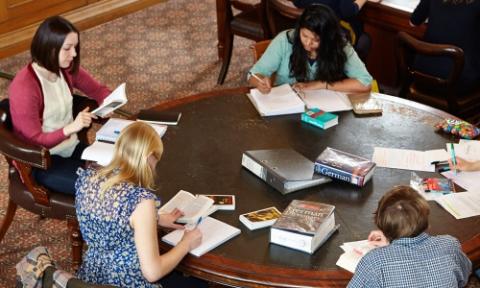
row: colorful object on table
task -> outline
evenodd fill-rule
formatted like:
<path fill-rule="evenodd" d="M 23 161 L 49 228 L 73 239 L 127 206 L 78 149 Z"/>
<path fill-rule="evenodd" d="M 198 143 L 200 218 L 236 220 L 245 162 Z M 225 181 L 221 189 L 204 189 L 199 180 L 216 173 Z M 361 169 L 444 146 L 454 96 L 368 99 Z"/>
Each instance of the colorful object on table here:
<path fill-rule="evenodd" d="M 449 119 L 445 119 L 438 123 L 434 126 L 436 131 L 441 131 L 466 139 L 473 139 L 480 135 L 480 129 L 471 124 L 467 122 L 462 120 Z"/>

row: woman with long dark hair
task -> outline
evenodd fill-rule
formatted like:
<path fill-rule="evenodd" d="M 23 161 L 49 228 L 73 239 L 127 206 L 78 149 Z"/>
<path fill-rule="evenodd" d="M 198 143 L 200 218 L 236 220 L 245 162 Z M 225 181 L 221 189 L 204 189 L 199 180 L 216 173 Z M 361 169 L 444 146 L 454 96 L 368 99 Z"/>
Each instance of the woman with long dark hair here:
<path fill-rule="evenodd" d="M 351 46 L 343 36 L 338 19 L 330 8 L 324 5 L 313 5 L 306 8 L 298 21 L 295 29 L 284 31 L 276 36 L 260 59 L 249 72 L 257 77 L 249 77 L 249 83 L 264 93 L 268 93 L 272 86 L 272 76 L 275 72 L 275 85 L 280 85 L 285 83 L 294 84 L 295 88 L 302 90 L 327 89 L 346 92 L 369 92 L 372 79 L 365 66 Z"/>
<path fill-rule="evenodd" d="M 411 15 L 411 25 L 420 25 L 428 19 L 427 29 L 424 37 L 424 41 L 437 44 L 448 44 L 460 47 L 464 53 L 464 66 L 457 87 L 457 92 L 460 94 L 468 93 L 480 87 L 480 0 L 421 0 L 419 4 Z M 428 74 L 437 76 L 441 78 L 446 78 L 450 72 L 452 64 L 450 60 L 445 58 L 418 56 L 415 63 L 418 69 Z"/>

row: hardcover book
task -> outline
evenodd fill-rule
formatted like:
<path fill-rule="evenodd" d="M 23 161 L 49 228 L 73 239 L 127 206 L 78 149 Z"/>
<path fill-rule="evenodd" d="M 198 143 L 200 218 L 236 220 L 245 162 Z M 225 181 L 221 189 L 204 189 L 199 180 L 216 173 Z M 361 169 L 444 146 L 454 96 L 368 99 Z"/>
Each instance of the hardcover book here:
<path fill-rule="evenodd" d="M 239 216 L 239 219 L 248 229 L 253 230 L 270 226 L 274 224 L 276 220 L 280 217 L 281 214 L 276 207 L 270 207 L 268 208 L 262 209 L 246 213 Z"/>
<path fill-rule="evenodd" d="M 317 108 L 313 108 L 301 114 L 301 119 L 302 121 L 313 125 L 319 127 L 323 129 L 327 129 L 334 126 L 338 124 L 338 116 L 334 114 L 327 112 L 324 111 Z"/>
<path fill-rule="evenodd" d="M 445 194 L 454 193 L 455 191 L 455 186 L 452 180 L 445 178 L 424 178 L 423 177 L 422 182 L 423 191 L 429 193 L 440 193 Z"/>
<path fill-rule="evenodd" d="M 283 194 L 318 185 L 331 181 L 330 178 L 314 174 L 314 163 L 302 155 L 295 151 L 290 149 L 273 149 L 271 150 L 250 150 L 243 153 L 242 160 L 242 165 L 247 169 Z"/>
<path fill-rule="evenodd" d="M 276 244 L 306 252 L 312 254 L 323 244 L 338 227 L 335 223 L 334 211 L 335 207 L 331 205 L 317 202 L 297 200 L 293 200 L 287 207 L 279 218 L 271 228 L 270 238 L 270 242 Z"/>
<path fill-rule="evenodd" d="M 144 109 L 139 111 L 139 113 L 137 117 L 138 120 L 154 124 L 175 125 L 177 125 L 180 119 L 182 114 L 178 112 L 162 111 L 158 111 L 154 109 Z"/>
<path fill-rule="evenodd" d="M 348 182 L 358 186 L 364 186 L 373 175 L 376 165 L 376 164 L 368 159 L 355 155 L 328 147 L 319 155 L 320 156 L 316 159 L 315 166 L 315 172 L 332 178 Z"/>

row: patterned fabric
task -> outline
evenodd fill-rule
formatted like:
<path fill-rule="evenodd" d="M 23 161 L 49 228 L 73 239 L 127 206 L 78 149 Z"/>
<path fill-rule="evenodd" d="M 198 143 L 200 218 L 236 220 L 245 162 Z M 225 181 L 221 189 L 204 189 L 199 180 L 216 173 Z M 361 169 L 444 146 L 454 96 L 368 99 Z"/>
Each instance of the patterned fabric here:
<path fill-rule="evenodd" d="M 134 239 L 134 234 L 130 224 L 129 219 L 138 204 L 143 200 L 152 199 L 156 201 L 157 210 L 160 206 L 160 202 L 157 196 L 148 190 L 126 182 L 116 185 L 102 194 L 99 194 L 101 184 L 106 179 L 92 179 L 96 176 L 96 172 L 93 168 L 79 171 L 79 177 L 76 183 L 76 211 L 82 235 L 88 246 L 81 266 L 77 276 L 84 281 L 97 284 L 109 284 L 121 287 L 162 287 L 158 284 L 150 284 L 142 275 Z"/>
<path fill-rule="evenodd" d="M 33 288 L 42 287 L 42 280 L 44 272 L 47 267 L 54 266 L 54 264 L 51 258 L 47 249 L 43 246 L 39 246 L 30 251 L 26 256 L 22 258 L 20 262 L 16 265 L 17 275 L 17 279 L 22 283 L 22 287 L 27 288 Z"/>
<path fill-rule="evenodd" d="M 275 85 L 279 85 L 287 83 L 292 84 L 296 82 L 295 78 L 290 76 L 290 57 L 292 53 L 293 45 L 289 42 L 290 33 L 293 33 L 293 30 L 288 30 L 280 33 L 274 38 L 258 62 L 251 68 L 250 72 L 254 74 L 261 74 L 269 77 L 274 73 L 276 73 Z M 344 68 L 345 75 L 350 78 L 354 78 L 364 85 L 370 85 L 373 79 L 367 70 L 364 63 L 360 59 L 350 44 L 348 44 L 343 48 L 347 58 Z M 308 77 L 309 81 L 312 81 L 317 70 L 317 62 L 312 65 L 309 62 L 309 72 Z"/>
<path fill-rule="evenodd" d="M 379 287 L 386 287 L 393 288 L 407 287 L 411 288 L 418 287 L 446 288 L 459 287 L 464 287 L 467 283 L 469 275 L 471 271 L 471 262 L 461 250 L 458 240 L 450 236 L 430 236 L 424 232 L 416 237 L 410 238 L 401 238 L 393 241 L 390 245 L 372 250 L 363 257 L 358 265 L 354 276 L 348 286 L 349 288 L 364 287 L 372 288 Z"/>

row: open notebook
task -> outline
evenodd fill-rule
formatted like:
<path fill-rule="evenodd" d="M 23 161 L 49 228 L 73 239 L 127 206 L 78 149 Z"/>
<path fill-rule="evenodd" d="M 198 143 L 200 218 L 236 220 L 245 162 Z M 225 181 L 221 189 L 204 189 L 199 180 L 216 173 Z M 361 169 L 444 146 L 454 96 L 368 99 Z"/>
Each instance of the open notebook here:
<path fill-rule="evenodd" d="M 345 93 L 322 89 L 320 90 L 314 90 L 297 93 L 288 83 L 272 88 L 270 93 L 266 94 L 262 94 L 258 89 L 251 89 L 249 94 L 247 95 L 261 116 L 269 116 L 289 114 L 302 113 L 305 111 L 305 105 L 308 109 L 317 108 L 329 112 L 352 110 L 352 105 L 348 97 Z"/>
<path fill-rule="evenodd" d="M 240 229 L 218 220 L 211 217 L 207 217 L 197 226 L 202 233 L 202 240 L 201 245 L 189 252 L 193 255 L 199 257 L 208 252 L 241 233 Z M 182 239 L 184 232 L 183 230 L 175 230 L 170 233 L 162 237 L 162 241 L 174 246 Z"/>

